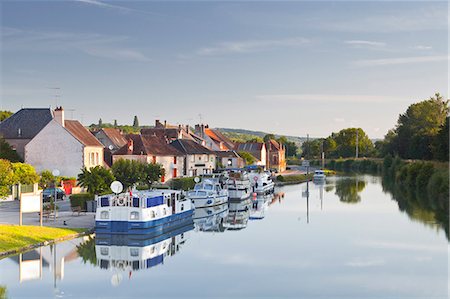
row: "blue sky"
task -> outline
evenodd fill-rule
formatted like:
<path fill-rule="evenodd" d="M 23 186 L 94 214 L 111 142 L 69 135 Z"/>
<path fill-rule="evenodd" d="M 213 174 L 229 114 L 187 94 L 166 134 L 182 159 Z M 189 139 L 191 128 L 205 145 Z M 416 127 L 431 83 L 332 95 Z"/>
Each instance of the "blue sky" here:
<path fill-rule="evenodd" d="M 15 111 L 23 107 L 47 107 L 55 105 L 55 94 L 59 93 L 57 104 L 66 107 L 68 117 L 79 119 L 86 125 L 98 121 L 111 122 L 116 118 L 120 124 L 130 124 L 137 114 L 141 124 L 152 124 L 156 118 L 170 122 L 193 125 L 202 119 L 213 127 L 243 128 L 290 135 L 326 136 L 343 128 L 360 126 L 373 138 L 380 138 L 395 124 L 399 114 L 404 112 L 409 104 L 439 92 L 448 97 L 448 6 L 446 2 L 305 2 L 235 2 L 207 1 L 200 2 L 112 1 L 83 0 L 79 1 L 1 1 L 1 66 L 1 108 Z"/>

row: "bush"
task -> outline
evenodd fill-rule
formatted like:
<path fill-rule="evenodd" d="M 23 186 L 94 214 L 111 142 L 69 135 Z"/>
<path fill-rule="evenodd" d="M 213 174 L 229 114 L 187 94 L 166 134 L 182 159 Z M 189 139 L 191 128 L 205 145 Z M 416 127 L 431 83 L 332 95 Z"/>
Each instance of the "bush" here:
<path fill-rule="evenodd" d="M 449 174 L 448 170 L 441 170 L 439 171 L 435 171 L 430 178 L 427 186 L 428 196 L 432 201 L 436 201 L 440 209 L 447 212 L 449 209 Z"/>
<path fill-rule="evenodd" d="M 278 175 L 276 178 L 277 181 L 284 182 L 285 180 L 284 181 L 284 176 L 282 175 Z"/>
<path fill-rule="evenodd" d="M 81 193 L 77 194 L 72 194 L 70 197 L 70 201 L 71 207 L 81 207 L 81 209 L 85 210 L 87 209 L 87 205 L 86 202 L 89 201 L 94 200 L 95 198 L 95 196 L 88 193 Z"/>
<path fill-rule="evenodd" d="M 171 185 L 173 189 L 178 190 L 189 190 L 194 188 L 195 184 L 194 178 L 192 177 L 185 177 L 183 178 L 176 178 L 172 179 Z"/>
<path fill-rule="evenodd" d="M 307 175 L 306 174 L 292 175 L 287 175 L 285 176 L 281 175 L 277 176 L 277 180 L 281 182 L 295 183 L 299 183 L 304 182 L 308 180 L 311 180 L 313 176 L 313 173 L 311 173 Z"/>

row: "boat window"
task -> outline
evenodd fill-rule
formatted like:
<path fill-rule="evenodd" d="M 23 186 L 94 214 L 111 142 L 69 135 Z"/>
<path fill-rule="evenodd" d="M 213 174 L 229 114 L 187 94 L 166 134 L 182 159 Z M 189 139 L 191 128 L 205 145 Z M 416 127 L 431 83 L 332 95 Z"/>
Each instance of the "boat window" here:
<path fill-rule="evenodd" d="M 101 203 L 101 207 L 104 207 L 109 206 L 109 198 L 107 197 L 101 197 L 100 201 Z"/>
<path fill-rule="evenodd" d="M 133 197 L 132 206 L 135 207 L 139 207 L 139 198 L 137 197 Z"/>
<path fill-rule="evenodd" d="M 130 256 L 135 257 L 139 256 L 139 249 L 137 248 L 130 248 Z"/>
<path fill-rule="evenodd" d="M 134 211 L 130 213 L 130 220 L 138 220 L 139 218 L 139 212 Z"/>
<path fill-rule="evenodd" d="M 184 204 L 181 204 L 181 211 L 185 210 L 184 209 Z"/>
<path fill-rule="evenodd" d="M 150 218 L 155 218 L 156 216 L 156 215 L 155 211 L 151 211 L 150 216 L 152 217 Z"/>
<path fill-rule="evenodd" d="M 213 190 L 213 185 L 209 184 L 206 184 L 205 187 L 206 190 Z"/>
<path fill-rule="evenodd" d="M 101 247 L 100 251 L 101 255 L 108 255 L 109 253 L 109 249 L 106 247 Z"/>
<path fill-rule="evenodd" d="M 166 208 L 164 208 L 163 211 L 163 212 L 164 217 L 167 213 Z"/>
<path fill-rule="evenodd" d="M 109 212 L 107 211 L 102 211 L 100 215 L 100 218 L 103 219 L 109 219 Z"/>

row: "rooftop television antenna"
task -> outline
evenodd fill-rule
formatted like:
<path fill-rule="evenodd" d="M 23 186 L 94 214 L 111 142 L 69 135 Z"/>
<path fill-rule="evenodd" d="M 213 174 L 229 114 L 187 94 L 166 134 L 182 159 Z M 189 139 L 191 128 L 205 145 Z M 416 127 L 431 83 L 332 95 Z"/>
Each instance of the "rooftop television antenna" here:
<path fill-rule="evenodd" d="M 55 103 L 55 109 L 58 105 L 58 101 L 61 97 L 61 88 L 59 87 L 50 87 L 48 88 L 55 91 L 54 97 Z"/>

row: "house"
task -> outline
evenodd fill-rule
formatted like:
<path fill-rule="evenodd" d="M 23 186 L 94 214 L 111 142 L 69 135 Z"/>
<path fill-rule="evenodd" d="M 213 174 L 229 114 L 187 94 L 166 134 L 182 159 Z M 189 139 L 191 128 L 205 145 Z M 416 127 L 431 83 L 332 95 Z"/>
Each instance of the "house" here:
<path fill-rule="evenodd" d="M 207 125 L 197 124 L 195 127 L 195 134 L 205 140 L 206 144 L 205 146 L 214 151 L 230 151 L 234 149 L 235 145 L 230 139 L 223 135 L 220 131 L 212 129 Z"/>
<path fill-rule="evenodd" d="M 104 146 L 104 162 L 110 167 L 112 164 L 112 154 L 120 148 L 127 144 L 127 140 L 121 133 L 119 129 L 113 128 L 103 128 L 98 131 L 92 133 Z"/>
<path fill-rule="evenodd" d="M 154 135 L 159 137 L 164 138 L 169 142 L 173 141 L 177 139 L 186 139 L 193 140 L 189 130 L 189 126 L 185 126 L 179 125 L 178 126 L 168 125 L 166 120 L 163 124 L 159 120 L 155 120 L 155 124 L 154 128 L 141 129 L 141 135 Z"/>
<path fill-rule="evenodd" d="M 127 140 L 121 133 L 119 129 L 113 128 L 103 128 L 98 131 L 94 133 L 94 135 L 104 146 L 106 148 L 110 150 L 113 152 L 117 150 L 127 144 Z"/>
<path fill-rule="evenodd" d="M 171 147 L 172 146 L 181 152 L 185 155 L 184 159 L 184 163 L 183 174 L 187 176 L 195 176 L 203 174 L 208 174 L 212 173 L 216 166 L 216 154 L 211 150 L 192 140 L 182 139 L 177 139 L 171 143 Z"/>
<path fill-rule="evenodd" d="M 266 168 L 267 157 L 267 153 L 265 143 L 261 142 L 248 142 L 244 143 L 238 143 L 235 145 L 235 149 L 238 153 L 242 151 L 250 153 L 251 155 L 255 157 L 257 161 L 255 163 L 256 165 L 265 167 Z"/>
<path fill-rule="evenodd" d="M 282 172 L 286 170 L 286 163 L 285 154 L 286 150 L 284 145 L 276 141 L 276 140 L 271 139 L 266 142 L 267 156 L 266 166 L 268 170 L 269 169 L 274 170 L 278 172 Z"/>
<path fill-rule="evenodd" d="M 0 123 L 0 136 L 4 138 L 7 143 L 17 152 L 22 159 L 24 159 L 25 147 L 54 117 L 50 108 L 23 108 Z"/>
<path fill-rule="evenodd" d="M 184 154 L 176 149 L 176 148 L 168 144 L 165 139 L 155 135 L 148 135 L 130 134 L 126 136 L 128 143 L 116 151 L 113 155 L 113 164 L 121 159 L 134 160 L 143 163 L 160 163 L 165 170 L 165 175 L 160 179 L 163 183 L 173 178 L 183 176 L 182 172 L 184 164 Z"/>
<path fill-rule="evenodd" d="M 239 156 L 239 155 L 236 151 L 232 150 L 233 151 L 216 151 L 215 153 L 217 157 L 217 161 L 219 168 L 228 169 L 243 168 L 245 165 L 243 158 Z"/>
<path fill-rule="evenodd" d="M 75 120 L 64 120 L 64 110 L 60 107 L 54 111 L 54 119 L 49 122 L 25 147 L 25 162 L 34 166 L 37 172 L 56 169 L 60 171 L 61 176 L 75 177 L 80 173 L 82 168 L 86 167 L 88 169 L 97 166 L 103 166 L 103 152 L 104 146 L 79 122 Z"/>

